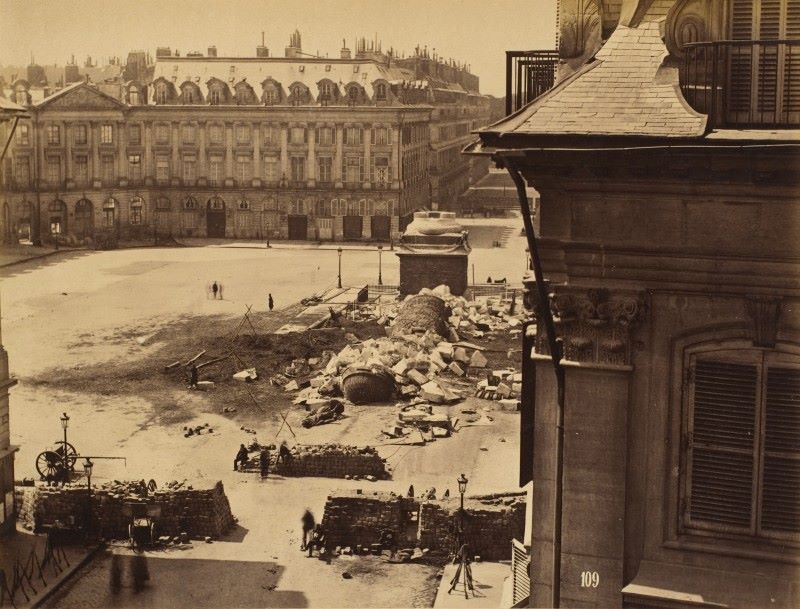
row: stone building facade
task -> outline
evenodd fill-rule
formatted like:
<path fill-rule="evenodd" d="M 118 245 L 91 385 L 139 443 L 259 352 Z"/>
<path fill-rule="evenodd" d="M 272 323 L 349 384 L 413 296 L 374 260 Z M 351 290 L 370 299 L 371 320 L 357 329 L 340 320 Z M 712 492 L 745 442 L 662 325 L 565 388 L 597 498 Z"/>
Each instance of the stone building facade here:
<path fill-rule="evenodd" d="M 361 40 L 354 58 L 344 48 L 337 59 L 304 56 L 297 32 L 282 58 L 271 57 L 262 45 L 253 59 L 206 56 L 177 57 L 161 48 L 147 82 L 127 81 L 119 99 L 83 82 L 72 84 L 29 108 L 33 118 L 21 125 L 3 171 L 2 230 L 5 238 L 126 239 L 154 239 L 159 236 L 323 240 L 389 240 L 397 237 L 414 210 L 449 204 L 467 187 L 470 171 L 487 164 L 457 155 L 471 130 L 490 123 L 491 99 L 478 93 L 478 80 L 462 66 L 446 65 L 419 52 L 415 58 L 396 59 Z"/>
<path fill-rule="evenodd" d="M 533 481 L 533 513 L 531 519 L 531 606 L 678 607 L 796 607 L 800 603 L 797 561 L 800 549 L 800 252 L 797 239 L 800 198 L 798 91 L 792 83 L 800 70 L 794 33 L 800 20 L 800 2 L 667 0 L 561 1 L 562 10 L 587 27 L 576 47 L 573 31 L 562 37 L 562 50 L 569 48 L 558 84 L 514 115 L 484 131 L 471 153 L 487 154 L 540 193 L 540 260 L 547 284 L 524 382 L 533 397 L 522 405 L 522 482 Z M 563 459 L 558 458 L 559 395 L 563 396 Z M 552 311 L 556 337 L 548 337 L 545 311 Z"/>

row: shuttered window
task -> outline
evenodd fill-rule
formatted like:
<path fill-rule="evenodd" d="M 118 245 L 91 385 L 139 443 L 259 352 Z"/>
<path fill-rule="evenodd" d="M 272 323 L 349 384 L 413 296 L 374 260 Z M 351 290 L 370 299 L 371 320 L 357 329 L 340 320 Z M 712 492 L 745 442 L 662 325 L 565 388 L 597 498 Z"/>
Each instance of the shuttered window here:
<path fill-rule="evenodd" d="M 800 357 L 787 354 L 753 349 L 708 352 L 691 355 L 686 381 L 688 409 L 686 441 L 686 493 L 683 515 L 685 527 L 768 538 L 800 539 Z"/>
<path fill-rule="evenodd" d="M 730 38 L 737 41 L 765 41 L 761 44 L 735 45 L 730 50 L 730 97 L 728 101 L 729 120 L 740 123 L 755 122 L 772 122 L 779 124 L 793 122 L 800 111 L 800 55 L 796 46 L 785 42 L 777 43 L 768 41 L 787 41 L 800 39 L 800 0 L 731 0 Z"/>

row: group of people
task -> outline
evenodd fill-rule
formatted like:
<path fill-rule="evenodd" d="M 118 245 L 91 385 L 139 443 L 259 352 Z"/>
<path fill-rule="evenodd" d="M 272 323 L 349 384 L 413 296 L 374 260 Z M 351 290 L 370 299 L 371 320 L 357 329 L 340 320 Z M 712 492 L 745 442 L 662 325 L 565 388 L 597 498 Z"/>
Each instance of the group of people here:
<path fill-rule="evenodd" d="M 211 286 L 211 292 L 214 300 L 218 298 L 223 299 L 223 285 L 215 280 Z"/>
<path fill-rule="evenodd" d="M 270 460 L 270 453 L 268 447 L 261 447 L 259 455 L 259 465 L 261 478 L 267 478 L 271 461 Z M 240 444 L 240 447 L 235 457 L 233 467 L 234 471 L 239 471 L 249 462 L 249 450 L 244 444 Z M 281 442 L 278 451 L 278 463 L 287 463 L 291 458 L 291 452 L 285 440 Z"/>
<path fill-rule="evenodd" d="M 308 551 L 308 557 L 312 557 L 315 548 L 320 555 L 326 543 L 324 532 L 321 525 L 316 523 L 313 515 L 309 509 L 306 509 L 301 519 L 303 535 L 300 551 Z"/>

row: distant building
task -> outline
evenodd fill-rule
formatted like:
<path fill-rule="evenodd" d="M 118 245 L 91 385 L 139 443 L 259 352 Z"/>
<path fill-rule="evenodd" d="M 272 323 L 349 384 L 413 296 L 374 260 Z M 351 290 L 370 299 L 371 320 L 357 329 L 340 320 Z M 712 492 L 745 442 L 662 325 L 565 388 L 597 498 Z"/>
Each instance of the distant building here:
<path fill-rule="evenodd" d="M 539 250 L 546 286 L 528 281 L 535 294 L 544 293 L 523 359 L 521 483 L 532 481 L 533 507 L 530 523 L 530 606 L 797 608 L 800 541 L 800 182 L 800 74 L 800 1 L 561 0 L 561 65 L 557 84 L 516 112 L 482 132 L 471 152 L 487 155 L 541 193 Z M 558 431 L 559 394 L 563 401 L 563 435 Z M 514 576 L 524 591 L 524 566 Z M 550 311 L 554 335 L 547 334 Z"/>
<path fill-rule="evenodd" d="M 207 57 L 195 52 L 181 58 L 169 48 L 157 48 L 155 65 L 150 67 L 142 53 L 132 53 L 124 70 L 117 64 L 106 67 L 110 75 L 89 74 L 92 84 L 76 83 L 30 106 L 32 121 L 21 127 L 2 175 L 10 221 L 2 227 L 7 239 L 29 235 L 80 240 L 90 237 L 153 238 L 157 235 L 330 240 L 397 238 L 415 210 L 452 206 L 469 184 L 469 175 L 487 171 L 488 161 L 461 156 L 458 151 L 470 140 L 469 132 L 491 122 L 492 99 L 479 93 L 479 80 L 463 65 L 430 56 L 424 48 L 408 58 L 398 58 L 374 41 L 358 40 L 354 54 L 344 46 L 336 59 L 317 57 L 302 51 L 300 32 L 294 32 L 282 57 L 271 57 L 262 40 L 255 58 L 218 58 L 216 47 L 209 47 Z M 18 96 L 25 98 L 29 83 L 19 83 Z"/>

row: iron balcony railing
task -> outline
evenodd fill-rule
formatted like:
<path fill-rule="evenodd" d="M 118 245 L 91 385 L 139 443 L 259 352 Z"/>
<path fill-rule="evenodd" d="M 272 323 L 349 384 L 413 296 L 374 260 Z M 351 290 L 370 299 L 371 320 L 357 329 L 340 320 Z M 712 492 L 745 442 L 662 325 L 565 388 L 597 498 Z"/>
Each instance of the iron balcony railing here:
<path fill-rule="evenodd" d="M 760 40 L 703 42 L 691 43 L 684 46 L 685 56 L 680 79 L 683 96 L 695 110 L 708 115 L 710 128 L 797 128 L 800 124 L 800 39 L 782 40 Z"/>
<path fill-rule="evenodd" d="M 512 114 L 553 87 L 555 81 L 559 56 L 557 50 L 535 50 L 531 51 L 506 51 L 506 115 Z"/>

